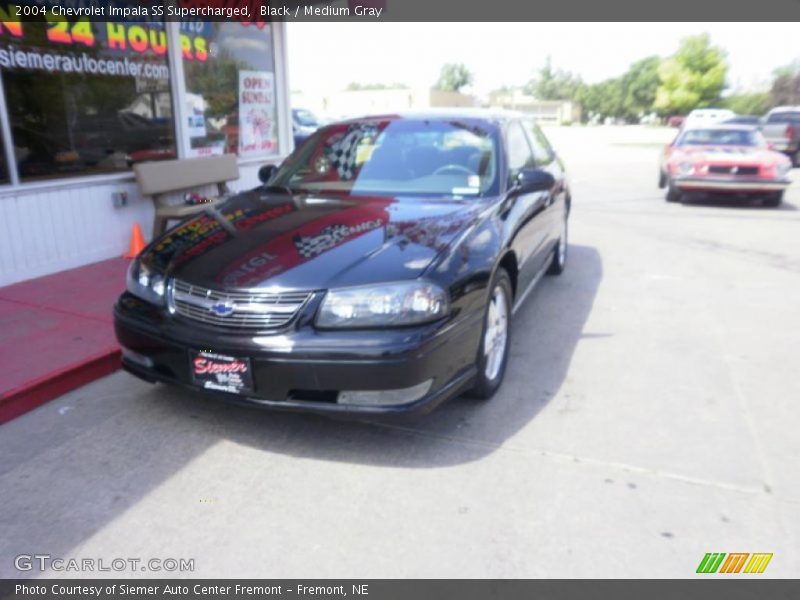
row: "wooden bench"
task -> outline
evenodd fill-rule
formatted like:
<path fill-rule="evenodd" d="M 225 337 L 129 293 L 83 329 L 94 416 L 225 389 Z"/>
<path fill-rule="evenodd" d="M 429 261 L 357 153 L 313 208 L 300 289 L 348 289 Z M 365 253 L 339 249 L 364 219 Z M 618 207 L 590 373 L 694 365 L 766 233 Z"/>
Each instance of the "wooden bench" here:
<path fill-rule="evenodd" d="M 168 221 L 176 219 L 180 220 L 201 212 L 206 209 L 209 203 L 193 205 L 169 203 L 168 197 L 177 192 L 186 191 L 206 185 L 217 185 L 218 196 L 210 199 L 212 203 L 216 203 L 230 193 L 226 182 L 240 178 L 236 155 L 226 154 L 214 157 L 138 163 L 134 165 L 134 171 L 138 185 L 142 194 L 151 196 L 155 205 L 155 213 L 153 229 L 154 237 L 166 231 Z"/>

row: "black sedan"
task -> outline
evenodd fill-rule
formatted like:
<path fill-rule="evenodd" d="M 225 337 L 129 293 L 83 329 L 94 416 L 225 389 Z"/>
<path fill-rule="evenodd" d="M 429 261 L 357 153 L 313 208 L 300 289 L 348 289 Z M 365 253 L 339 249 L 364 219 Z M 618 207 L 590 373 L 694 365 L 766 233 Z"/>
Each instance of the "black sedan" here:
<path fill-rule="evenodd" d="M 448 398 L 466 391 L 479 398 L 491 398 L 503 381 L 508 355 L 511 317 L 543 274 L 560 275 L 566 264 L 570 193 L 563 166 L 537 125 L 517 114 L 465 111 L 361 118 L 324 127 L 280 166 L 261 169 L 264 185 L 234 197 L 156 238 L 130 266 L 126 291 L 115 305 L 115 329 L 123 351 L 123 368 L 146 380 L 176 384 L 256 406 L 333 414 L 387 415 L 428 410 Z"/>

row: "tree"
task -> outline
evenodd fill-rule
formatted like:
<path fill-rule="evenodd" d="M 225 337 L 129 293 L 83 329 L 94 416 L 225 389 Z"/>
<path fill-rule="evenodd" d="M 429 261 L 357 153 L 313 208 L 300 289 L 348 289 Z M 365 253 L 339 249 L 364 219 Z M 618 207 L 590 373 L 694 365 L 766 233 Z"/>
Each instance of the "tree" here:
<path fill-rule="evenodd" d="M 447 91 L 458 92 L 464 87 L 473 83 L 473 75 L 464 64 L 458 63 L 449 63 L 442 66 L 439 78 L 435 86 L 438 90 Z"/>
<path fill-rule="evenodd" d="M 747 115 L 761 115 L 767 112 L 771 106 L 769 93 L 763 92 L 759 93 L 746 93 L 732 94 L 725 98 L 723 105 L 738 114 Z"/>
<path fill-rule="evenodd" d="M 700 34 L 683 39 L 676 54 L 660 63 L 658 70 L 660 82 L 656 95 L 655 107 L 665 114 L 684 114 L 697 107 L 709 107 L 719 103 L 725 84 L 727 68 L 725 51 L 711 44 L 709 34 Z"/>
<path fill-rule="evenodd" d="M 769 93 L 770 103 L 774 106 L 800 104 L 800 59 L 791 64 L 775 70 L 773 83 Z"/>
<path fill-rule="evenodd" d="M 635 120 L 653 111 L 657 90 L 660 82 L 658 72 L 661 62 L 661 58 L 657 56 L 651 56 L 635 62 L 622 77 L 621 84 L 624 90 L 623 109 L 621 116 L 629 120 Z"/>
<path fill-rule="evenodd" d="M 544 66 L 538 71 L 538 75 L 527 84 L 525 91 L 540 100 L 574 100 L 583 84 L 581 78 L 573 73 L 552 67 L 551 59 L 548 55 Z"/>

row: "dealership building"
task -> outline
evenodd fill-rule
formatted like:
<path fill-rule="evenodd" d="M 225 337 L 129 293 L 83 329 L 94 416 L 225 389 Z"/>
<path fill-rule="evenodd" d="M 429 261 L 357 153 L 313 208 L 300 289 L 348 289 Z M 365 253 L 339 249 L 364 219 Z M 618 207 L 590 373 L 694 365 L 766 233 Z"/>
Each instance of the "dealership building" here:
<path fill-rule="evenodd" d="M 139 223 L 149 240 L 154 213 L 153 199 L 139 193 L 133 166 L 147 161 L 182 160 L 226 154 L 235 155 L 240 177 L 229 185 L 234 190 L 256 186 L 259 166 L 279 161 L 293 149 L 286 60 L 286 32 L 284 23 L 208 22 L 123 21 L 119 22 L 62 21 L 56 23 L 15 21 L 8 13 L 10 7 L 0 7 L 0 286 L 122 255 L 128 246 L 132 225 Z"/>

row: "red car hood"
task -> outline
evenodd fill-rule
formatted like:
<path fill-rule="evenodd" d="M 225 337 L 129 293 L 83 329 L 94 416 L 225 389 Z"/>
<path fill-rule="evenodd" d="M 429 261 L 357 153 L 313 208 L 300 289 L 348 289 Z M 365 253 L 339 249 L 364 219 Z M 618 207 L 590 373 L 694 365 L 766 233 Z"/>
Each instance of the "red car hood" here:
<path fill-rule="evenodd" d="M 700 163 L 747 164 L 768 165 L 782 161 L 782 155 L 765 148 L 745 146 L 722 145 L 718 146 L 708 145 L 699 145 L 676 148 L 670 157 L 671 161 L 688 161 Z"/>

